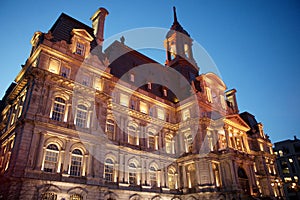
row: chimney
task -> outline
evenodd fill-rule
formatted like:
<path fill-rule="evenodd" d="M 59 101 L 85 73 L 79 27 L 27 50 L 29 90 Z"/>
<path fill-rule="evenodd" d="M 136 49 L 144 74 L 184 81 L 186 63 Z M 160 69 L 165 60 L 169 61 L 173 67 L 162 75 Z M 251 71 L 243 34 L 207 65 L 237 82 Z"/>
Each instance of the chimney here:
<path fill-rule="evenodd" d="M 92 20 L 92 26 L 94 30 L 94 34 L 96 37 L 97 44 L 102 46 L 104 39 L 104 24 L 106 16 L 109 14 L 107 10 L 106 9 L 101 7 L 101 8 L 98 9 L 90 19 Z"/>
<path fill-rule="evenodd" d="M 225 93 L 227 101 L 229 101 L 231 105 L 231 107 L 233 110 L 234 114 L 238 114 L 239 113 L 238 106 L 236 98 L 236 92 L 238 92 L 234 89 L 232 89 L 226 92 Z"/>

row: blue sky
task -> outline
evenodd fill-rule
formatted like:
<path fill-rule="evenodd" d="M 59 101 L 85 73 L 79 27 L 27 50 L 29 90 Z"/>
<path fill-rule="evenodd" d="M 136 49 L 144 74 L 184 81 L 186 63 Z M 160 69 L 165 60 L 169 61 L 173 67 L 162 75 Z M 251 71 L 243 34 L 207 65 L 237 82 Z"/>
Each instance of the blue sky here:
<path fill-rule="evenodd" d="M 219 0 L 188 0 L 184 1 L 176 0 L 163 1 L 159 0 L 145 1 L 123 1 L 107 0 L 102 1 L 90 0 L 86 1 L 80 0 L 68 0 L 36 1 L 29 0 L 25 1 L 0 1 L 0 22 L 1 26 L 0 37 L 1 72 L 0 85 L 0 96 L 2 97 L 9 84 L 16 76 L 29 55 L 31 47 L 30 40 L 35 31 L 48 32 L 59 15 L 63 12 L 70 15 L 86 24 L 91 25 L 90 18 L 99 7 L 104 7 L 110 12 L 105 25 L 105 37 L 108 38 L 121 32 L 136 28 L 151 27 L 170 28 L 173 19 L 172 6 L 176 6 L 178 19 L 181 24 L 189 33 L 193 39 L 204 47 L 216 64 L 223 80 L 229 89 L 236 88 L 240 112 L 247 111 L 255 115 L 257 120 L 263 122 L 265 131 L 274 142 L 290 138 L 296 135 L 300 138 L 300 105 L 300 91 L 299 87 L 300 73 L 300 2 L 288 0 L 284 1 L 278 0 L 229 0 L 225 1 Z M 164 63 L 163 59 L 158 55 L 158 61 Z"/>

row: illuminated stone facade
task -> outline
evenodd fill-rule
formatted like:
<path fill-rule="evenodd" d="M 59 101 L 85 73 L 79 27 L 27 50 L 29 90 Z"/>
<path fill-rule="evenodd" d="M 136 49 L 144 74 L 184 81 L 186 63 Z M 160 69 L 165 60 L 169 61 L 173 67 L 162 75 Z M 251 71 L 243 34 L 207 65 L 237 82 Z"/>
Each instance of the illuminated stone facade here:
<path fill-rule="evenodd" d="M 1 147 L 0 174 L 0 199 L 94 199 L 166 200 L 203 199 L 245 199 L 255 197 L 264 197 L 277 198 L 280 193 L 279 180 L 274 166 L 275 160 L 272 150 L 272 144 L 263 131 L 262 126 L 250 113 L 239 113 L 234 89 L 228 91 L 223 81 L 215 73 L 199 74 L 199 69 L 194 59 L 192 48 L 193 41 L 179 23 L 174 9 L 174 22 L 164 41 L 167 54 L 166 62 L 164 66 L 125 45 L 124 38 L 111 44 L 104 50 L 102 48 L 105 17 L 109 14 L 106 9 L 100 8 L 92 17 L 92 28 L 64 14 L 60 16 L 48 33 L 36 32 L 31 40 L 32 50 L 28 59 L 1 102 L 0 143 Z M 148 71 L 157 73 L 140 73 L 136 67 L 141 65 L 146 66 Z M 166 74 L 161 82 L 155 80 L 158 74 Z"/>

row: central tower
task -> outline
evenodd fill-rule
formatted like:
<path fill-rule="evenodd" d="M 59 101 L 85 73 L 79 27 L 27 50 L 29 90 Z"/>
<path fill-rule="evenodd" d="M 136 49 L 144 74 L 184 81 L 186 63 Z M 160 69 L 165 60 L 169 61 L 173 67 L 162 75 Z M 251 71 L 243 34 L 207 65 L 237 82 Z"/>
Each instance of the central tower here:
<path fill-rule="evenodd" d="M 191 82 L 197 77 L 199 73 L 199 69 L 195 61 L 193 56 L 192 45 L 193 41 L 188 33 L 180 24 L 177 19 L 176 9 L 177 8 L 173 7 L 174 20 L 172 25 L 166 36 L 164 43 L 165 49 L 166 47 L 167 56 L 165 65 L 173 68 L 179 72 L 190 82 Z"/>

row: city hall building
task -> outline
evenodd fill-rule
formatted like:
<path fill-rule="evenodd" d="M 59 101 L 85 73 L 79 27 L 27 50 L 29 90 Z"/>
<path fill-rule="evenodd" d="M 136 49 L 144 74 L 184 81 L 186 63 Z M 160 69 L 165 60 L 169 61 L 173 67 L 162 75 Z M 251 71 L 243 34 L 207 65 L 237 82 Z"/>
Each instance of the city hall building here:
<path fill-rule="evenodd" d="M 213 73 L 200 74 L 193 52 L 193 42 L 188 32 L 179 24 L 174 7 L 174 21 L 164 40 L 166 55 L 166 62 L 161 64 L 132 48 L 126 45 L 124 36 L 103 48 L 104 23 L 109 11 L 101 7 L 91 18 L 92 28 L 65 14 L 61 15 L 47 33 L 35 32 L 31 40 L 32 49 L 28 58 L 14 81 L 7 90 L 0 105 L 0 199 L 86 200 L 186 200 L 201 199 L 232 200 L 262 198 L 276 199 L 282 197 L 281 181 L 278 176 L 271 142 L 263 130 L 263 125 L 255 120 L 254 116 L 247 112 L 239 113 L 235 89 L 228 90 L 222 79 Z"/>

